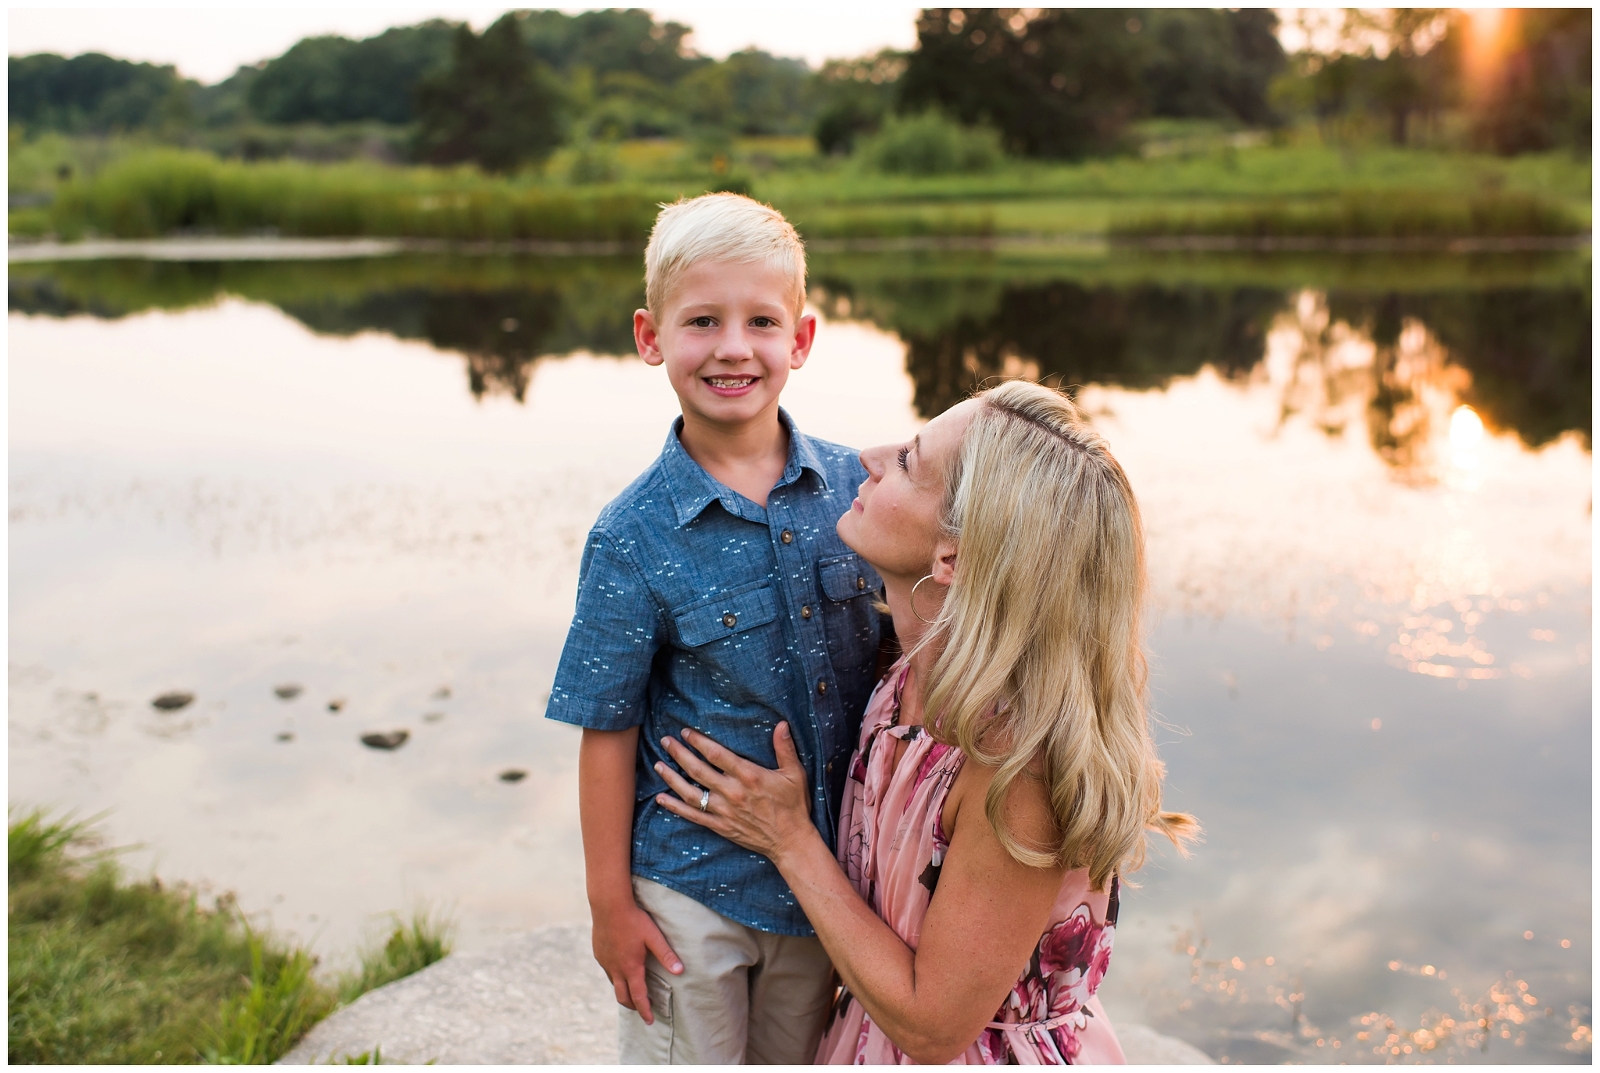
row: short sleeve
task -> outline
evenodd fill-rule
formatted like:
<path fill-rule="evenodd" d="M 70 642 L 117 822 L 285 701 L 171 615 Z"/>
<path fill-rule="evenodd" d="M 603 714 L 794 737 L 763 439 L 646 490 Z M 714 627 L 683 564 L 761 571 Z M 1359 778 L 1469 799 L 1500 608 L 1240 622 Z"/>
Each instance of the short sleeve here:
<path fill-rule="evenodd" d="M 596 730 L 624 730 L 643 724 L 648 705 L 648 688 L 652 662 L 661 643 L 662 625 L 658 608 L 633 561 L 627 543 L 597 526 L 589 535 L 580 566 L 576 611 L 568 632 L 545 714 L 547 718 Z"/>

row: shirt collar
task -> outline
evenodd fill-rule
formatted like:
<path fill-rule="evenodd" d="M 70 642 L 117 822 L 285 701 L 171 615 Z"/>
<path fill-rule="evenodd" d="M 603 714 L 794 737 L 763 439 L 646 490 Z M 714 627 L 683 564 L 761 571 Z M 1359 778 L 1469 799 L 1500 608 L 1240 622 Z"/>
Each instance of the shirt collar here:
<path fill-rule="evenodd" d="M 740 514 L 735 505 L 744 498 L 713 477 L 687 454 L 678 437 L 683 423 L 681 415 L 670 429 L 662 455 L 662 462 L 668 481 L 677 524 L 681 527 L 698 517 L 712 501 L 725 501 L 732 513 Z M 783 487 L 797 482 L 805 471 L 811 471 L 825 491 L 828 487 L 822 464 L 812 439 L 799 431 L 787 411 L 780 407 L 777 415 L 790 437 L 785 470 L 776 487 Z"/>

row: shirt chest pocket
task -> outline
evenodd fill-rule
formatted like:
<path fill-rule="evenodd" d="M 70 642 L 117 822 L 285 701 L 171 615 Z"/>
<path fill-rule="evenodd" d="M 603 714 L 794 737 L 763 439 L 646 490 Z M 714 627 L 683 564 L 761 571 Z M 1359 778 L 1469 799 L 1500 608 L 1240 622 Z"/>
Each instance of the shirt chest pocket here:
<path fill-rule="evenodd" d="M 766 581 L 697 601 L 673 611 L 672 615 L 680 642 L 684 647 L 698 649 L 721 640 L 734 648 L 742 648 L 753 638 L 741 635 L 773 622 L 777 616 L 777 604 L 772 585 Z M 757 631 L 762 635 L 772 631 Z"/>
<path fill-rule="evenodd" d="M 824 623 L 830 659 L 836 671 L 866 666 L 870 669 L 876 657 L 876 643 L 874 598 L 881 587 L 881 581 L 871 567 L 857 555 L 851 554 L 823 560 L 819 563 L 820 585 L 822 590 Z"/>

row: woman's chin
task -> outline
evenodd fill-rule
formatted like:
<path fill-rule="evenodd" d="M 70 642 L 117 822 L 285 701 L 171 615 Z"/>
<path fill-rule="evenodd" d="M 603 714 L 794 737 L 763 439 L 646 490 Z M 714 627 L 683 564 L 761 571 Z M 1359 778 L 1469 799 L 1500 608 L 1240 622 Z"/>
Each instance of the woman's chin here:
<path fill-rule="evenodd" d="M 860 555 L 876 568 L 876 564 L 863 547 L 862 535 L 862 514 L 858 507 L 853 505 L 851 509 L 841 516 L 836 525 L 836 532 L 846 546 Z"/>

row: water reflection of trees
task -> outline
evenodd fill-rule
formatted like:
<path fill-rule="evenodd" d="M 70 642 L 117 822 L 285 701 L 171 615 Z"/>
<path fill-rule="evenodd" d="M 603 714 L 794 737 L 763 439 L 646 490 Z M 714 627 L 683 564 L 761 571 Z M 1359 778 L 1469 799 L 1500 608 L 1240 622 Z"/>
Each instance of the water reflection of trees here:
<path fill-rule="evenodd" d="M 557 286 L 533 288 L 500 288 L 489 290 L 441 290 L 417 288 L 371 294 L 356 301 L 296 301 L 283 303 L 282 309 L 318 332 L 343 335 L 376 330 L 401 338 L 425 340 L 437 348 L 459 352 L 466 357 L 469 387 L 475 397 L 502 393 L 523 402 L 534 366 L 540 357 L 582 350 L 605 354 L 626 353 L 632 349 L 630 304 L 620 321 L 613 317 L 593 320 L 576 315 L 574 304 Z"/>
<path fill-rule="evenodd" d="M 632 354 L 631 312 L 643 303 L 642 282 L 634 259 L 421 258 L 331 262 L 87 262 L 13 266 L 7 285 L 10 310 L 52 316 L 89 315 L 114 319 L 154 308 L 172 310 L 209 305 L 228 295 L 272 303 L 316 332 L 341 336 L 373 331 L 421 341 L 465 356 L 470 391 L 477 397 L 500 393 L 523 401 L 536 362 L 542 357 L 578 352 Z"/>
<path fill-rule="evenodd" d="M 1493 427 L 1515 431 L 1529 446 L 1539 446 L 1570 430 L 1591 436 L 1590 298 L 1582 288 L 1505 287 L 1421 292 L 1340 290 L 1305 292 L 1278 287 L 1084 283 L 1065 280 L 1004 285 L 963 280 L 855 283 L 846 277 L 820 279 L 817 294 L 825 311 L 867 319 L 897 331 L 907 343 L 915 406 L 924 417 L 939 413 L 989 378 L 1019 376 L 1044 378 L 1068 388 L 1093 383 L 1150 389 L 1210 365 L 1226 377 L 1240 379 L 1263 367 L 1272 333 L 1292 325 L 1302 336 L 1292 368 L 1279 376 L 1286 414 L 1314 410 L 1313 419 L 1332 435 L 1343 434 L 1352 416 L 1343 411 L 1356 399 L 1373 448 L 1400 471 L 1418 471 L 1440 397 L 1470 404 Z M 1309 401 L 1308 377 L 1317 380 L 1317 401 Z"/>
<path fill-rule="evenodd" d="M 822 265 L 812 295 L 828 315 L 869 321 L 904 338 L 917 411 L 931 417 L 990 377 L 1035 376 L 1070 387 L 1091 383 L 1153 389 L 1208 366 L 1235 380 L 1268 373 L 1282 393 L 1286 413 L 1305 413 L 1332 436 L 1360 426 L 1376 451 L 1402 472 L 1418 472 L 1443 399 L 1470 404 L 1491 427 L 1513 430 L 1533 447 L 1574 429 L 1587 440 L 1591 433 L 1590 298 L 1587 285 L 1507 286 L 1301 290 L 1261 272 L 1242 282 L 1103 282 L 1031 270 L 1038 277 L 1018 281 L 976 265 L 926 265 L 910 260 L 902 264 Z M 10 266 L 9 309 L 42 315 L 118 317 L 152 308 L 177 309 L 211 304 L 228 295 L 272 303 L 318 332 L 344 335 L 376 330 L 464 354 L 471 391 L 523 399 L 539 358 L 576 351 L 631 355 L 630 314 L 643 301 L 637 258 L 549 258 L 418 256 L 338 262 L 85 262 Z M 1295 336 L 1293 366 L 1273 372 L 1273 346 L 1287 346 L 1285 332 Z"/>

